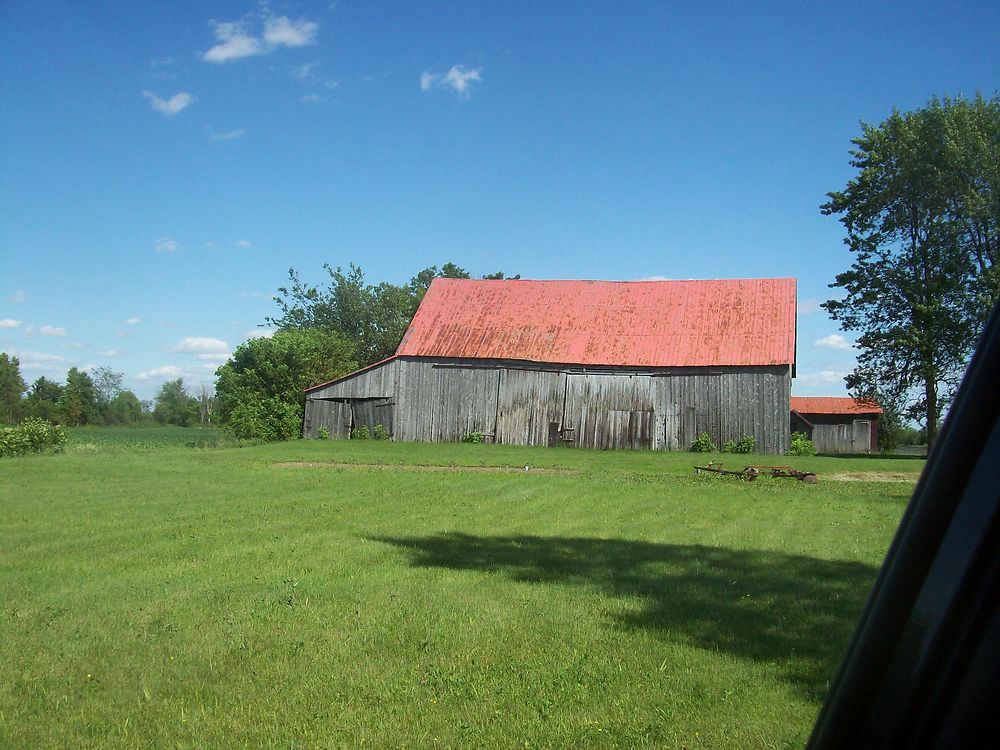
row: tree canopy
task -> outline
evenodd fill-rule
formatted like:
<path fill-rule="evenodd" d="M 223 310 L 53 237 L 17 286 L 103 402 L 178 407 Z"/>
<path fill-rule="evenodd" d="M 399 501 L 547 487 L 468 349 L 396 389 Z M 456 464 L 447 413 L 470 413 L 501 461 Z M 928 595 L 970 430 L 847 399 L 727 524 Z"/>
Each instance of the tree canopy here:
<path fill-rule="evenodd" d="M 25 390 L 26 385 L 21 375 L 19 359 L 15 356 L 10 356 L 4 352 L 0 352 L 0 420 L 13 423 L 18 416 L 21 397 Z"/>
<path fill-rule="evenodd" d="M 844 290 L 844 296 L 823 304 L 843 330 L 858 331 L 858 365 L 847 381 L 854 396 L 876 398 L 889 412 L 924 422 L 930 442 L 934 440 L 940 416 L 953 396 L 990 311 L 1000 294 L 997 260 L 1000 255 L 1000 99 L 973 99 L 934 99 L 921 109 L 905 113 L 895 111 L 880 125 L 862 124 L 862 135 L 853 140 L 851 165 L 859 171 L 843 190 L 831 192 L 821 209 L 825 215 L 838 215 L 846 231 L 845 242 L 853 254 L 853 264 L 829 286 Z"/>
<path fill-rule="evenodd" d="M 314 328 L 338 333 L 354 347 L 354 355 L 359 365 L 364 366 L 387 358 L 395 352 L 419 304 L 434 278 L 470 278 L 469 271 L 449 261 L 440 268 L 433 266 L 420 270 L 405 286 L 387 283 L 371 284 L 366 282 L 364 273 L 358 265 L 350 264 L 347 271 L 325 264 L 324 268 L 330 279 L 325 287 L 303 283 L 296 269 L 289 269 L 289 285 L 280 288 L 275 300 L 279 308 L 279 315 L 266 318 L 267 322 L 282 330 Z M 502 271 L 488 276 L 488 278 L 505 278 Z"/>
<path fill-rule="evenodd" d="M 217 370 L 216 399 L 219 416 L 228 429 L 238 437 L 273 440 L 294 437 L 301 429 L 305 389 L 357 369 L 353 346 L 340 334 L 334 331 L 315 328 L 281 330 L 269 338 L 252 339 L 237 347 L 229 361 Z"/>

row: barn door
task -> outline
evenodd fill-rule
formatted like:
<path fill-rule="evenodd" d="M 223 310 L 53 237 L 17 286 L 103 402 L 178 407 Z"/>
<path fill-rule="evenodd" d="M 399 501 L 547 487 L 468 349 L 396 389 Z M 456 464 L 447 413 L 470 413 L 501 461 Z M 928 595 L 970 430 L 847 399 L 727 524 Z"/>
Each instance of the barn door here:
<path fill-rule="evenodd" d="M 562 418 L 565 375 L 558 372 L 509 369 L 502 371 L 497 406 L 495 441 L 502 444 L 549 445 L 551 425 L 556 424 L 556 435 Z"/>
<path fill-rule="evenodd" d="M 852 453 L 871 453 L 871 424 L 870 420 L 854 420 L 853 425 L 853 430 Z"/>
<path fill-rule="evenodd" d="M 564 430 L 572 430 L 573 443 L 578 446 L 605 449 L 637 449 L 653 447 L 656 427 L 653 399 L 654 386 L 651 378 L 644 376 L 593 374 L 569 374 L 567 380 L 563 425 Z"/>
<path fill-rule="evenodd" d="M 393 423 L 394 400 L 387 398 L 374 398 L 370 399 L 354 399 L 350 401 L 351 419 L 351 428 L 352 432 L 362 427 L 367 428 L 369 436 L 375 436 L 377 426 L 388 435 L 392 435 Z"/>

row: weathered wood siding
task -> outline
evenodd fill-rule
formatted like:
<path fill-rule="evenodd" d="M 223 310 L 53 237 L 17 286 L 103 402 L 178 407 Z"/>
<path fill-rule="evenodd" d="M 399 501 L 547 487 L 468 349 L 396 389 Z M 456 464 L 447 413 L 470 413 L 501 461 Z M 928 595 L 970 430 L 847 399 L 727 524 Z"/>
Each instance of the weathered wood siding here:
<path fill-rule="evenodd" d="M 815 444 L 817 451 L 821 453 L 839 453 L 854 454 L 870 453 L 872 449 L 872 420 L 866 419 L 855 419 L 832 424 L 814 424 L 811 438 Z"/>
<path fill-rule="evenodd" d="M 752 435 L 758 452 L 780 453 L 789 449 L 790 377 L 789 367 L 725 368 L 718 369 L 674 368 L 667 370 L 606 371 L 483 360 L 446 361 L 398 358 L 308 394 L 306 435 L 314 434 L 322 409 L 308 402 L 328 398 L 353 404 L 349 424 L 361 422 L 367 399 L 382 399 L 383 408 L 391 407 L 392 434 L 395 440 L 440 442 L 457 441 L 473 431 L 491 435 L 497 443 L 546 445 L 557 437 L 580 447 L 686 450 L 699 435 L 707 432 L 718 445 Z M 342 413 L 330 419 L 344 419 Z"/>

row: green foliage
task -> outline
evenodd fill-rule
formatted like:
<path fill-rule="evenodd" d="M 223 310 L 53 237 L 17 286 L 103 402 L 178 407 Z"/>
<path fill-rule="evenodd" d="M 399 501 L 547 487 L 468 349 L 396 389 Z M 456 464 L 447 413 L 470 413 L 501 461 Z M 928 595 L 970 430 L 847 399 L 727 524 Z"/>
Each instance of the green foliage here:
<path fill-rule="evenodd" d="M 328 440 L 332 437 L 328 427 L 322 426 L 317 431 L 317 438 L 323 440 Z"/>
<path fill-rule="evenodd" d="M 479 444 L 484 442 L 484 434 L 480 432 L 470 432 L 465 434 L 462 440 L 463 443 L 475 444 Z"/>
<path fill-rule="evenodd" d="M 289 269 L 289 285 L 279 288 L 279 295 L 275 300 L 279 308 L 279 315 L 267 318 L 267 322 L 282 330 L 297 329 L 317 329 L 336 333 L 353 346 L 353 357 L 363 366 L 385 359 L 395 352 L 419 304 L 434 278 L 470 278 L 469 271 L 449 261 L 439 269 L 433 266 L 420 270 L 405 286 L 386 283 L 368 284 L 360 267 L 350 264 L 346 272 L 341 268 L 324 265 L 329 281 L 325 287 L 303 283 L 296 269 Z M 501 271 L 490 278 L 504 278 Z"/>
<path fill-rule="evenodd" d="M 95 386 L 93 381 L 87 372 L 79 370 L 75 367 L 71 367 L 67 374 L 67 382 L 63 388 L 59 403 L 59 407 L 63 417 L 64 424 L 72 426 L 98 422 L 100 415 Z"/>
<path fill-rule="evenodd" d="M 361 425 L 353 428 L 351 431 L 350 439 L 363 440 L 371 439 L 370 431 L 367 425 Z"/>
<path fill-rule="evenodd" d="M 4 352 L 0 352 L 0 421 L 11 423 L 15 422 L 19 415 L 21 397 L 25 390 L 26 386 L 19 369 L 19 359 Z"/>
<path fill-rule="evenodd" d="M 229 361 L 218 369 L 215 402 L 217 415 L 225 428 L 244 439 L 273 440 L 294 437 L 302 423 L 305 388 L 333 379 L 354 369 L 353 348 L 339 333 L 314 329 L 290 329 L 277 332 L 272 337 L 252 339 L 237 347 Z M 289 433 L 289 426 L 294 421 L 298 426 Z"/>
<path fill-rule="evenodd" d="M 817 452 L 815 446 L 814 442 L 809 439 L 807 434 L 802 432 L 793 432 L 791 436 L 791 446 L 788 455 L 799 456 L 815 456 Z"/>
<path fill-rule="evenodd" d="M 263 399 L 252 395 L 231 409 L 224 427 L 227 433 L 240 440 L 275 441 L 289 440 L 298 437 L 301 431 L 302 417 L 301 409 L 295 404 L 291 404 L 274 397 Z"/>
<path fill-rule="evenodd" d="M 737 441 L 730 441 L 726 442 L 723 448 L 723 452 L 739 454 L 749 454 L 753 452 L 755 445 L 755 436 L 746 436 Z"/>
<path fill-rule="evenodd" d="M 26 415 L 35 417 L 49 422 L 58 423 L 62 422 L 63 417 L 59 405 L 64 390 L 61 385 L 44 377 L 39 377 L 30 387 L 27 398 L 22 402 L 22 409 Z"/>
<path fill-rule="evenodd" d="M 131 390 L 122 390 L 111 399 L 104 412 L 104 424 L 109 425 L 133 425 L 142 422 L 145 415 L 142 404 L 136 395 Z"/>
<path fill-rule="evenodd" d="M 185 427 L 196 424 L 198 416 L 198 401 L 187 393 L 182 377 L 163 384 L 155 399 L 153 414 L 155 421 L 161 424 L 170 424 Z"/>
<path fill-rule="evenodd" d="M 391 437 L 391 435 L 381 423 L 375 425 L 372 431 L 372 439 L 377 440 L 389 440 Z"/>
<path fill-rule="evenodd" d="M 895 112 L 879 126 L 864 124 L 862 135 L 854 141 L 851 165 L 859 170 L 844 190 L 828 193 L 830 200 L 821 207 L 825 215 L 839 215 L 846 232 L 845 242 L 854 254 L 853 265 L 830 285 L 844 290 L 844 297 L 823 304 L 843 330 L 859 331 L 857 367 L 846 381 L 853 396 L 873 399 L 899 416 L 924 422 L 932 442 L 940 418 L 954 394 L 987 317 L 1000 291 L 1000 97 L 986 101 L 979 95 L 974 100 L 956 99 L 931 100 L 924 108 L 905 113 Z M 891 423 L 884 436 L 891 443 Z"/>
<path fill-rule="evenodd" d="M 67 441 L 67 435 L 64 428 L 34 417 L 28 417 L 19 425 L 15 427 L 0 427 L 0 457 L 18 456 L 49 451 L 58 452 L 63 449 Z"/>
<path fill-rule="evenodd" d="M 703 433 L 698 436 L 692 444 L 689 450 L 692 452 L 714 452 L 718 449 L 708 433 Z"/>

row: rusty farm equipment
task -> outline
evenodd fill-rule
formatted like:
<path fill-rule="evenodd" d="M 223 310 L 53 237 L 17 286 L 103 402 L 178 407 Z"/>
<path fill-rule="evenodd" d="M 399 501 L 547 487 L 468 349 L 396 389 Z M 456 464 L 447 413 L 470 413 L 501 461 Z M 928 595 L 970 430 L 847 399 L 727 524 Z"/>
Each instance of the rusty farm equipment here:
<path fill-rule="evenodd" d="M 710 462 L 705 466 L 694 466 L 696 474 L 707 472 L 725 476 L 733 476 L 748 481 L 753 481 L 759 476 L 768 476 L 774 478 L 791 478 L 808 483 L 814 483 L 818 482 L 816 473 L 800 471 L 790 466 L 774 466 L 752 465 L 738 470 L 724 469 L 721 462 Z"/>

